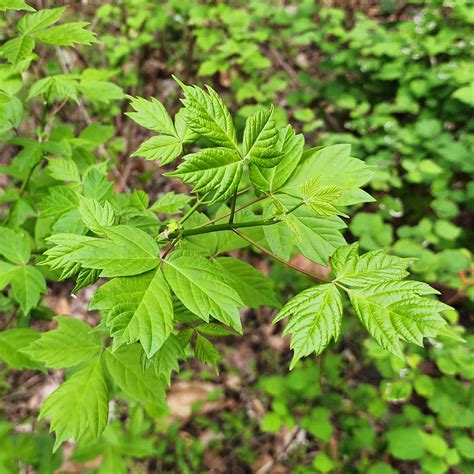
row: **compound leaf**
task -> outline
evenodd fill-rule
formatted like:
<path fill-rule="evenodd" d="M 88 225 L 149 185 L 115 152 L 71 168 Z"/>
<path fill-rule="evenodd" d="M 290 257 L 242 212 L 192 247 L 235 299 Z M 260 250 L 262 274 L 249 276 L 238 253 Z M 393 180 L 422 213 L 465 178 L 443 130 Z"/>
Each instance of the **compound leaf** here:
<path fill-rule="evenodd" d="M 332 258 L 333 266 L 338 282 L 342 283 L 350 298 L 351 303 L 357 315 L 368 331 L 381 346 L 398 357 L 402 358 L 400 340 L 413 343 L 422 346 L 424 337 L 434 337 L 447 323 L 439 313 L 451 308 L 449 306 L 425 295 L 438 293 L 433 288 L 422 282 L 401 280 L 407 275 L 406 268 L 410 261 L 387 255 L 380 251 L 370 252 L 359 258 L 356 245 L 340 248 Z"/>

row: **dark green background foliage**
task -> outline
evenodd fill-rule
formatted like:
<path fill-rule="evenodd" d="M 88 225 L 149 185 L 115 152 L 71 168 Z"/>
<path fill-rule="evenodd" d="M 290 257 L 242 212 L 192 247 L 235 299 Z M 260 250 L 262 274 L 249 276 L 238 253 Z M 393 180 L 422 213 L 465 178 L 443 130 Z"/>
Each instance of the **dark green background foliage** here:
<path fill-rule="evenodd" d="M 474 303 L 474 117 L 473 6 L 470 0 L 292 1 L 129 0 L 80 2 L 0 0 L 0 472 L 149 472 L 370 473 L 474 473 L 474 364 L 474 338 L 470 333 Z M 227 231 L 201 233 L 214 223 Z"/>

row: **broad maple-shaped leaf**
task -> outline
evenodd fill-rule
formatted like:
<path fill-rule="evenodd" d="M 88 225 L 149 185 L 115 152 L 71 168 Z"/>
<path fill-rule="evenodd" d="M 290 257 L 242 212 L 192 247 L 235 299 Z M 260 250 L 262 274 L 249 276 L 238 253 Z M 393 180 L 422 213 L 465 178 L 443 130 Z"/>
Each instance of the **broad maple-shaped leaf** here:
<path fill-rule="evenodd" d="M 139 341 L 148 357 L 152 357 L 162 346 L 171 333 L 173 322 L 173 308 L 170 291 L 161 269 L 157 269 L 138 276 L 113 279 L 99 288 L 96 292 L 90 304 L 90 309 L 101 310 L 107 314 L 106 323 L 115 339 L 114 347 Z"/>
<path fill-rule="evenodd" d="M 51 422 L 51 430 L 57 434 L 54 446 L 55 452 L 63 442 L 71 438 L 77 442 L 81 441 L 86 444 L 96 442 L 107 425 L 108 416 L 109 394 L 105 374 L 103 373 L 101 357 L 96 357 L 86 364 L 83 368 L 76 372 L 61 385 L 45 400 L 40 413 L 39 419 L 50 418 Z"/>
<path fill-rule="evenodd" d="M 288 323 L 284 330 L 284 334 L 291 334 L 291 342 L 290 347 L 294 352 L 290 368 L 293 368 L 298 360 L 312 353 L 319 355 L 327 346 L 332 338 L 337 341 L 341 332 L 342 309 L 342 302 L 340 292 L 334 284 L 323 284 L 305 290 L 294 297 L 283 307 L 273 322 L 275 323 L 290 315 Z"/>
<path fill-rule="evenodd" d="M 69 317 L 59 316 L 55 318 L 58 324 L 58 328 L 53 330 L 42 333 L 39 338 L 22 351 L 34 359 L 43 362 L 47 367 L 59 369 L 60 368 L 68 368 L 86 362 L 99 354 L 103 346 L 98 335 L 93 333 L 91 327 L 82 321 Z"/>
<path fill-rule="evenodd" d="M 219 265 L 215 264 L 200 256 L 189 252 L 178 251 L 173 253 L 169 259 L 164 262 L 164 275 L 174 293 L 189 310 L 207 322 L 210 315 L 222 322 L 232 327 L 241 333 L 242 329 L 239 312 L 239 308 L 244 305 L 232 282 L 225 278 Z"/>
<path fill-rule="evenodd" d="M 210 202 L 214 202 L 226 200 L 234 194 L 238 187 L 243 171 L 244 164 L 240 156 L 236 151 L 226 148 L 209 148 L 186 156 L 184 161 L 175 172 L 167 173 L 165 176 L 174 177 L 179 177 L 186 183 L 194 184 L 193 192 L 205 195 L 213 191 L 214 193 Z"/>

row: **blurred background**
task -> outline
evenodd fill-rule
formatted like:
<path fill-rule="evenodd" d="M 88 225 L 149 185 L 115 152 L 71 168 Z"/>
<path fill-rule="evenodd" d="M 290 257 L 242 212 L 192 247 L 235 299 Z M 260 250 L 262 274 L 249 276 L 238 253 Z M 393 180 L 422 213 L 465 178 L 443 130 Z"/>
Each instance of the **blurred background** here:
<path fill-rule="evenodd" d="M 281 473 L 474 473 L 474 388 L 474 338 L 471 334 L 474 304 L 474 179 L 474 4 L 469 0 L 204 1 L 192 0 L 42 1 L 29 2 L 40 9 L 68 5 L 68 15 L 89 22 L 103 44 L 45 53 L 40 65 L 47 75 L 95 68 L 116 85 L 105 98 L 100 89 L 85 92 L 86 109 L 67 105 L 58 115 L 82 129 L 92 121 L 102 123 L 99 135 L 118 168 L 117 189 L 142 189 L 154 197 L 173 189 L 156 164 L 128 158 L 148 133 L 123 115 L 129 109 L 124 94 L 158 98 L 173 112 L 180 104 L 174 74 L 187 83 L 210 84 L 224 97 L 241 131 L 246 117 L 260 107 L 274 104 L 278 125 L 289 123 L 305 135 L 307 146 L 350 143 L 353 155 L 374 166 L 375 176 L 367 189 L 377 200 L 358 208 L 345 235 L 348 241 L 358 238 L 364 252 L 381 247 L 398 256 L 418 258 L 411 267 L 415 277 L 430 283 L 455 310 L 446 314 L 452 323 L 466 328 L 465 343 L 428 341 L 425 349 L 409 346 L 405 363 L 391 356 L 368 337 L 356 318 L 345 318 L 343 337 L 319 358 L 310 357 L 288 373 L 290 354 L 287 340 L 271 324 L 271 310 L 248 310 L 244 316 L 245 338 L 224 337 L 217 344 L 223 355 L 219 374 L 195 361 L 184 364 L 169 391 L 170 414 L 156 421 L 138 405 L 115 406 L 115 418 L 97 445 L 79 449 L 67 445 L 64 452 L 51 453 L 52 441 L 44 422 L 31 431 L 29 424 L 56 374 L 28 374 L 0 366 L 0 472 L 58 472 Z M 305 279 L 255 254 L 246 257 L 258 268 L 271 275 L 283 300 L 309 286 Z M 53 287 L 46 297 L 46 305 L 53 314 L 77 314 L 89 319 L 87 289 L 72 300 L 69 288 Z M 0 20 L 0 39 L 5 41 L 14 25 L 13 16 Z M 10 80 L 0 69 L 0 82 Z"/>

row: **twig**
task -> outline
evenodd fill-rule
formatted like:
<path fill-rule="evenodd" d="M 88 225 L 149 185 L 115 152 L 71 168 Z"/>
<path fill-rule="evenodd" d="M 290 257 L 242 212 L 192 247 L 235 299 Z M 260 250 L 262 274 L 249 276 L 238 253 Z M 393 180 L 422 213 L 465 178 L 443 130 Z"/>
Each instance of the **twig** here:
<path fill-rule="evenodd" d="M 325 283 L 329 283 L 329 280 L 321 276 L 314 274 L 303 269 L 285 260 L 264 247 L 237 229 L 233 229 L 233 233 L 234 232 L 242 238 L 257 248 L 263 253 L 278 261 L 286 266 L 295 270 L 311 278 Z"/>

